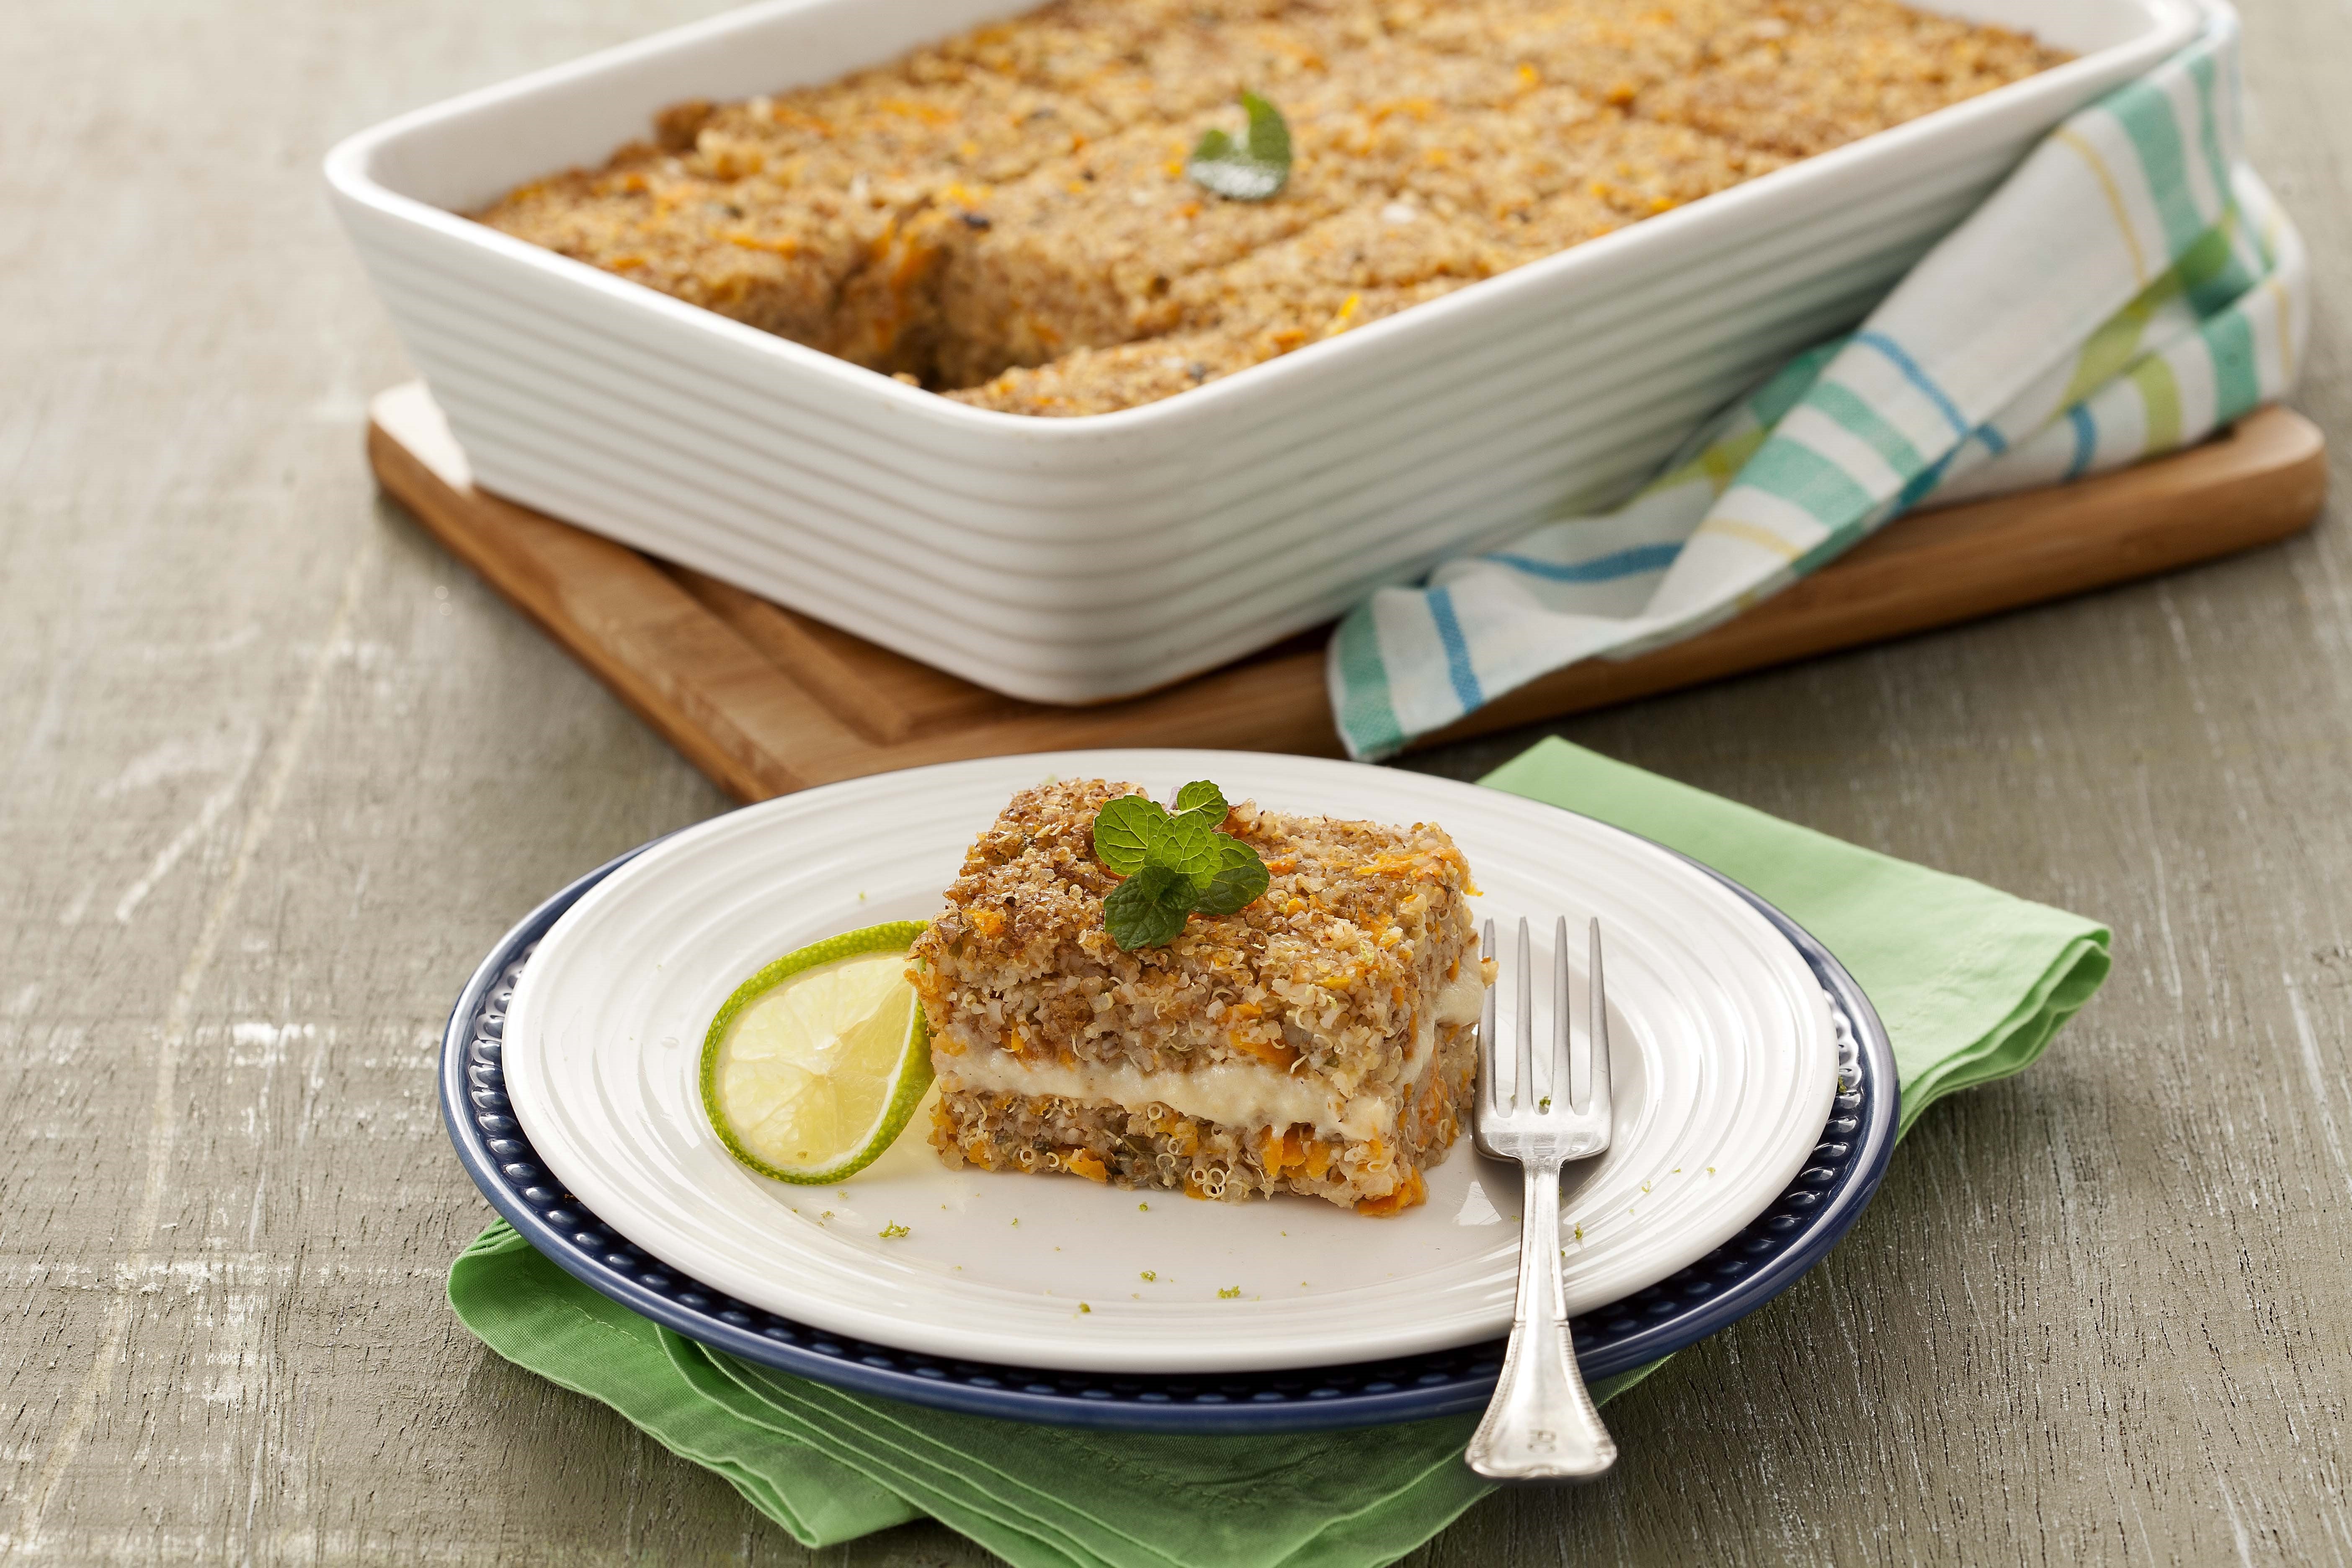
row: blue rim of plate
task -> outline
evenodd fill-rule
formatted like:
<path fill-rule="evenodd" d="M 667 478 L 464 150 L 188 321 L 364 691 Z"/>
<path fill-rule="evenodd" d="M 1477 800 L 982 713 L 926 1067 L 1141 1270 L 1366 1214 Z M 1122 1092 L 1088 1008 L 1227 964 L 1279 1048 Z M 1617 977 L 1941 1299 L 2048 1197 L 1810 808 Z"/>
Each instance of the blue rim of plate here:
<path fill-rule="evenodd" d="M 598 1221 L 540 1163 L 505 1096 L 501 1059 L 505 1005 L 530 952 L 557 920 L 603 879 L 662 841 L 656 839 L 578 879 L 530 912 L 484 958 L 457 1001 L 445 1034 L 441 1072 L 444 1120 L 460 1162 L 496 1211 L 541 1253 L 598 1292 L 687 1337 L 745 1360 L 866 1395 L 1028 1423 L 1191 1435 L 1287 1432 L 1382 1425 L 1478 1411 L 1487 1403 L 1499 1372 L 1503 1341 L 1346 1366 L 1213 1375 L 1094 1374 L 974 1363 L 871 1343 L 793 1321 L 732 1299 L 668 1268 Z M 1700 866 L 1766 917 L 1805 959 L 1828 997 L 1840 1044 L 1840 1087 L 1819 1145 L 1787 1191 L 1729 1242 L 1658 1283 L 1571 1321 L 1580 1365 L 1589 1380 L 1631 1371 L 1702 1339 L 1770 1301 L 1831 1250 L 1874 1194 L 1893 1150 L 1899 1091 L 1890 1039 L 1864 994 L 1843 966 L 1809 933 L 1748 889 Z"/>

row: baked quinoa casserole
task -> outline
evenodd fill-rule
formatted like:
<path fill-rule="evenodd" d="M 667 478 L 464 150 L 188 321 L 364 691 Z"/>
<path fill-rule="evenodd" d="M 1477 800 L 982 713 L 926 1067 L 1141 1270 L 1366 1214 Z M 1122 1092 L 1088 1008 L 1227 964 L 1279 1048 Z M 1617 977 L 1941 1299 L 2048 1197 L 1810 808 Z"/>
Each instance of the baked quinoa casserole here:
<path fill-rule="evenodd" d="M 1053 783 L 1018 795 L 972 847 L 941 910 L 912 949 L 908 971 L 929 1023 L 939 1091 L 930 1139 L 950 1166 L 1074 1174 L 1095 1182 L 1228 1201 L 1292 1192 L 1382 1215 L 1423 1201 L 1424 1174 L 1465 1129 L 1476 1074 L 1475 1026 L 1492 967 L 1477 955 L 1465 896 L 1474 891 L 1463 857 L 1443 829 L 1287 816 L 1244 803 L 1225 810 L 1222 831 L 1257 853 L 1267 875 L 1265 892 L 1231 915 L 1191 918 L 1165 944 L 1124 950 L 1107 929 L 1105 904 L 1123 880 L 1098 859 L 1092 830 L 1104 805 L 1141 787 L 1094 780 Z"/>
<path fill-rule="evenodd" d="M 1112 412 L 1176 394 L 2055 65 L 2067 57 L 2024 36 L 1872 0 L 1062 0 L 839 81 L 727 104 L 683 102 L 656 116 L 655 140 L 621 148 L 602 168 L 561 174 L 518 188 L 474 216 L 490 226 L 740 321 L 981 407 L 1041 416 Z M 1204 130 L 1231 127 L 1244 89 L 1275 104 L 1289 129 L 1288 178 L 1268 200 L 1227 199 L 1195 183 L 1187 163 Z"/>

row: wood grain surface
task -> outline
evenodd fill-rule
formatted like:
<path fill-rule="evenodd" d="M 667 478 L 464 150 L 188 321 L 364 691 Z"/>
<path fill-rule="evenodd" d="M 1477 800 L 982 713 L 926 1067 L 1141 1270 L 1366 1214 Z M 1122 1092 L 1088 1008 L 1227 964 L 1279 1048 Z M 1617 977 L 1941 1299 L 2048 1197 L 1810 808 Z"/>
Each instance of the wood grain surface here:
<path fill-rule="evenodd" d="M 412 381 L 372 398 L 366 450 L 378 479 L 434 536 L 569 650 L 629 707 L 730 794 L 747 802 L 898 768 L 1018 752 L 1168 744 L 1343 755 L 1328 694 L 1322 627 L 1231 665 L 1145 695 L 1076 709 L 1013 700 L 788 610 L 688 568 L 662 562 L 475 488 L 465 457 L 423 383 Z M 1512 690 L 1428 740 L 1433 746 L 2044 602 L 2273 542 L 2312 523 L 2325 499 L 2326 450 L 2320 430 L 2295 412 L 2273 405 L 2197 447 L 2093 479 L 1902 518 L 1831 565 L 1720 627 L 1629 660 L 1588 659 Z"/>
<path fill-rule="evenodd" d="M 458 1329 L 442 1300 L 443 1268 L 487 1213 L 446 1149 L 432 1094 L 434 1037 L 468 965 L 532 900 L 618 849 L 724 808 L 725 796 L 394 508 L 377 506 L 360 447 L 367 394 L 412 374 L 325 209 L 315 165 L 333 138 L 396 111 L 718 8 L 708 0 L 226 0 L 210 7 L 17 0 L 0 32 L 7 229 L 0 246 L 0 569 L 6 942 L 0 951 L 1 1552 L 27 1563 L 808 1563 L 717 1478 L 670 1457 L 601 1408 L 499 1363 Z M 1596 1490 L 1497 1495 L 1412 1559 L 1418 1568 L 1515 1563 L 2334 1563 L 2352 1559 L 2345 1469 L 2352 1371 L 2352 489 L 2310 534 L 2197 571 L 1555 724 L 1571 739 L 1846 837 L 2111 921 L 2116 977 L 2030 1075 L 1937 1108 L 1906 1142 L 1878 1203 L 1824 1267 L 1764 1311 L 1694 1351 L 1611 1410 L 1627 1462 Z M 2309 239 L 2321 301 L 2301 408 L 2352 452 L 2352 377 L 2340 301 L 2352 297 L 2352 12 L 2336 0 L 2254 0 L 2247 8 L 2252 150 Z M 924 1524 L 813 1556 L 872 1568 L 984 1562 L 961 1538 Z M 1528 731 L 1427 754 L 1410 765 L 1470 777 L 1523 745 Z"/>

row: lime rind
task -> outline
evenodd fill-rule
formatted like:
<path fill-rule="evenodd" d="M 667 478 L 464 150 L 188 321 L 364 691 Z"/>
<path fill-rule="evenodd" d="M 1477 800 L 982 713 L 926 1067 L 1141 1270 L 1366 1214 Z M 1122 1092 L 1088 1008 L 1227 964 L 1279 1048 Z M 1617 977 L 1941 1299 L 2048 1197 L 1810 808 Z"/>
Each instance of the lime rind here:
<path fill-rule="evenodd" d="M 866 954 L 907 952 L 925 929 L 924 921 L 896 921 L 843 933 L 793 952 L 767 964 L 739 986 L 719 1008 L 707 1032 L 701 1058 L 700 1090 L 706 1115 L 722 1143 L 740 1164 L 772 1179 L 800 1185 L 823 1185 L 844 1180 L 878 1158 L 901 1134 L 933 1080 L 927 1025 L 920 1005 L 910 998 L 906 1036 L 883 1112 L 845 1156 L 819 1166 L 782 1166 L 749 1149 L 721 1108 L 719 1081 L 722 1047 L 732 1026 L 746 1009 L 783 983 L 803 973 Z"/>

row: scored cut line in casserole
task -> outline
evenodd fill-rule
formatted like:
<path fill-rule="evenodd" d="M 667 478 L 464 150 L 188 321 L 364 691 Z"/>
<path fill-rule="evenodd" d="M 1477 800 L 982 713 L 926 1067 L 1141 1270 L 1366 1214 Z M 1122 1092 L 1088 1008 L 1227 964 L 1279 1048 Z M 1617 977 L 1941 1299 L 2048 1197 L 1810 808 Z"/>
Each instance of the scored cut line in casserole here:
<path fill-rule="evenodd" d="M 726 105 L 682 103 L 658 117 L 656 141 L 624 148 L 604 166 L 524 185 L 477 216 L 499 229 L 753 325 L 982 407 L 1038 416 L 1105 412 L 1167 397 L 2059 63 L 2065 55 L 2015 34 L 1870 0 L 1491 0 L 1423 5 L 1399 0 L 1064 0 L 834 83 Z M 1289 118 L 1296 154 L 1290 184 L 1267 203 L 1225 202 L 1184 177 L 1185 153 L 1245 87 L 1274 100 Z"/>

